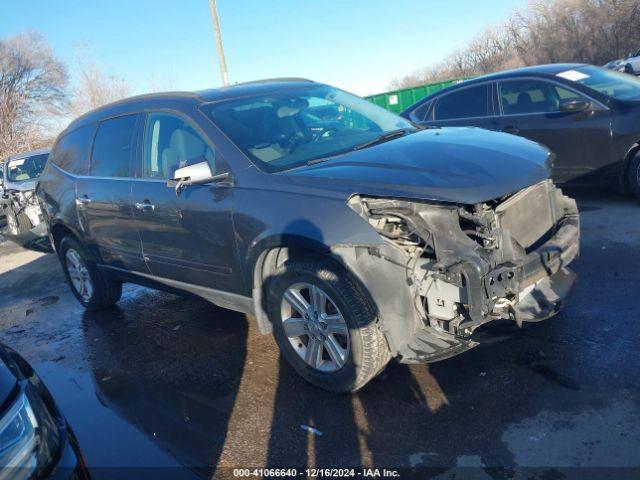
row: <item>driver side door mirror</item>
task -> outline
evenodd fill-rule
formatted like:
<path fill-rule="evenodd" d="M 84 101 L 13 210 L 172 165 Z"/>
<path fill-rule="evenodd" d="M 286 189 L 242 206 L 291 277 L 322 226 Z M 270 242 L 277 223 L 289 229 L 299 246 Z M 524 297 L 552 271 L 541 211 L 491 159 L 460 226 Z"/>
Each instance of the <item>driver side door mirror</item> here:
<path fill-rule="evenodd" d="M 186 187 L 194 185 L 199 185 L 222 181 L 231 179 L 231 175 L 228 171 L 214 176 L 208 161 L 204 160 L 203 161 L 177 169 L 174 174 L 172 179 L 168 180 L 167 186 L 175 189 L 176 195 L 179 195 Z"/>
<path fill-rule="evenodd" d="M 573 99 L 568 99 L 560 101 L 559 108 L 560 112 L 580 112 L 588 110 L 592 106 L 591 102 L 585 99 L 581 98 L 575 98 Z"/>

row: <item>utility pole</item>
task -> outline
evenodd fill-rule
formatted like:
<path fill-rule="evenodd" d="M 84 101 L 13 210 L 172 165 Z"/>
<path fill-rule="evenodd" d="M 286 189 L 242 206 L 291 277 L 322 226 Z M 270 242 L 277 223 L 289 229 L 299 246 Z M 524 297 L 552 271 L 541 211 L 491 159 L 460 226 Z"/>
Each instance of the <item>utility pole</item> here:
<path fill-rule="evenodd" d="M 214 28 L 216 40 L 217 50 L 219 61 L 223 85 L 226 86 L 229 84 L 228 79 L 227 68 L 222 39 L 218 17 L 217 10 L 216 0 L 209 0 L 209 2 Z"/>

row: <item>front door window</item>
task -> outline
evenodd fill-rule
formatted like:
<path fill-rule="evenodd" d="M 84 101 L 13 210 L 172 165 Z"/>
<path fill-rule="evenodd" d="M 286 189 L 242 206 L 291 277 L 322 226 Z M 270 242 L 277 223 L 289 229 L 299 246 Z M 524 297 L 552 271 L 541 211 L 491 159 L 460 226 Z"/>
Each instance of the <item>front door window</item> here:
<path fill-rule="evenodd" d="M 153 113 L 148 116 L 146 127 L 143 170 L 144 178 L 160 179 L 164 180 L 172 178 L 177 169 L 204 161 L 208 161 L 213 172 L 215 160 L 214 152 L 195 129 L 183 119 L 175 115 L 164 113 Z"/>

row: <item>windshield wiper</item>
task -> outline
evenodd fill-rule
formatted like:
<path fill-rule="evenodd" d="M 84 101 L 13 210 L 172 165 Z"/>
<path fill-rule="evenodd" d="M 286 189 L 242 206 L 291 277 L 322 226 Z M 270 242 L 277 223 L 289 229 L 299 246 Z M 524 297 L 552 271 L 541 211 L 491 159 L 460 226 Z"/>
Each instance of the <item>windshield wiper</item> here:
<path fill-rule="evenodd" d="M 403 136 L 410 130 L 408 129 L 400 129 L 387 132 L 378 136 L 374 139 L 359 145 L 353 147 L 353 150 L 358 150 L 389 141 L 389 140 Z"/>

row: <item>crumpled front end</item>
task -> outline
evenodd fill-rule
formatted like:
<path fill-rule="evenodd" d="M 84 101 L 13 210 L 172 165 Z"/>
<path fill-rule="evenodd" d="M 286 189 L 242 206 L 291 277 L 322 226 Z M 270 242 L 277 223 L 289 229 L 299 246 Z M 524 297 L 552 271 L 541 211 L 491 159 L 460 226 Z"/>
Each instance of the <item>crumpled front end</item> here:
<path fill-rule="evenodd" d="M 471 336 L 479 326 L 496 319 L 511 319 L 518 323 L 540 321 L 556 314 L 575 283 L 575 275 L 566 267 L 579 253 L 579 216 L 575 201 L 565 195 L 548 179 L 511 195 L 474 205 L 453 205 L 398 199 L 354 196 L 349 204 L 395 247 L 405 252 L 407 283 L 421 322 L 408 337 L 406 344 L 396 349 L 404 362 L 431 361 L 447 357 L 476 345 Z"/>
<path fill-rule="evenodd" d="M 50 247 L 47 234 L 47 230 L 35 191 L 31 190 L 20 191 L 16 190 L 10 190 L 5 193 L 2 204 L 2 210 L 6 218 L 6 226 L 3 232 L 6 238 L 26 248 L 42 251 L 49 251 Z"/>

